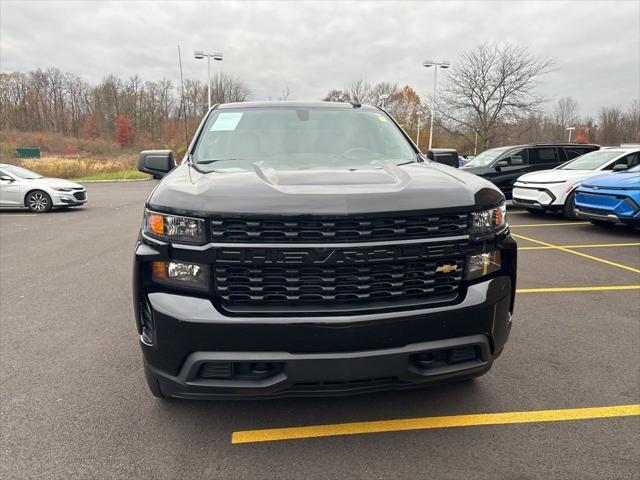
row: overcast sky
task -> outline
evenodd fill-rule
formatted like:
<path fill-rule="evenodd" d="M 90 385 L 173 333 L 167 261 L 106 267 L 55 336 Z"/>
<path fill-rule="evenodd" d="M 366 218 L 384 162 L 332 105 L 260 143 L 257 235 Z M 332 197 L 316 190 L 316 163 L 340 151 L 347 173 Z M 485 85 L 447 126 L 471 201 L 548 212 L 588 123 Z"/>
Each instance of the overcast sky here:
<path fill-rule="evenodd" d="M 206 79 L 206 63 L 193 59 L 194 49 L 224 52 L 224 61 L 214 66 L 245 80 L 253 92 L 252 99 L 278 98 L 287 86 L 292 100 L 321 99 L 329 89 L 342 86 L 359 78 L 410 85 L 423 95 L 432 89 L 433 71 L 421 67 L 423 59 L 446 59 L 454 62 L 461 52 L 486 41 L 509 42 L 528 47 L 533 54 L 556 59 L 556 71 L 545 76 L 538 93 L 554 98 L 572 94 L 579 102 L 581 115 L 593 115 L 603 104 L 625 107 L 634 99 L 640 98 L 640 1 L 588 1 L 346 2 L 187 2 L 18 1 L 0 0 L 0 71 L 25 71 L 52 66 L 77 74 L 93 84 L 112 73 L 124 78 L 137 73 L 146 81 L 165 77 L 178 81 L 177 44 L 182 46 L 185 77 Z"/>

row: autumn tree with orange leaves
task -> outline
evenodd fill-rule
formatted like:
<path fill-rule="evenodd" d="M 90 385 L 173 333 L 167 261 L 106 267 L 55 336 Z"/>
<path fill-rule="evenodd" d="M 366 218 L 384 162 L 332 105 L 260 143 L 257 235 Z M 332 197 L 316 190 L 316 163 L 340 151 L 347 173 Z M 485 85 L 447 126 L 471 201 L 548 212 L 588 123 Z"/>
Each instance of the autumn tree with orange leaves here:
<path fill-rule="evenodd" d="M 118 144 L 123 148 L 130 146 L 133 142 L 134 136 L 133 127 L 131 122 L 127 116 L 123 115 L 119 115 L 115 121 L 115 138 Z"/>

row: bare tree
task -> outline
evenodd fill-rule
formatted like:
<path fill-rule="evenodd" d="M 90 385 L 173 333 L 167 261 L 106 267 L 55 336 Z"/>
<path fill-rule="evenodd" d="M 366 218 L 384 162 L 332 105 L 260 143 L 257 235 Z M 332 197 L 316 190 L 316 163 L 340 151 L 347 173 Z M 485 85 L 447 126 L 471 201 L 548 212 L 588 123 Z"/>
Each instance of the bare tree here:
<path fill-rule="evenodd" d="M 374 103 L 378 99 L 372 100 L 372 89 L 370 84 L 365 80 L 361 79 L 352 83 L 345 89 L 345 93 L 347 96 L 349 101 L 351 101 L 363 104 L 366 103 Z"/>
<path fill-rule="evenodd" d="M 578 122 L 578 103 L 572 96 L 567 96 L 559 99 L 553 113 L 553 118 L 556 124 L 556 130 L 553 140 L 560 140 L 564 137 L 567 127 L 575 127 Z"/>
<path fill-rule="evenodd" d="M 345 97 L 345 93 L 343 90 L 337 89 L 333 89 L 328 92 L 328 93 L 323 99 L 323 101 L 336 102 L 340 102 L 344 101 Z"/>
<path fill-rule="evenodd" d="M 624 114 L 623 119 L 623 132 L 624 136 L 623 141 L 630 142 L 640 143 L 640 100 L 634 100 L 628 109 Z"/>
<path fill-rule="evenodd" d="M 281 95 L 279 98 L 280 101 L 286 101 L 288 98 L 290 94 L 290 90 L 289 87 L 284 88 Z"/>
<path fill-rule="evenodd" d="M 460 133 L 470 138 L 472 133 L 477 129 L 481 141 L 485 149 L 494 140 L 501 125 L 516 121 L 537 112 L 544 99 L 534 94 L 534 90 L 539 77 L 550 70 L 553 61 L 546 59 L 539 59 L 530 54 L 527 49 L 509 44 L 499 45 L 486 43 L 462 54 L 447 75 L 447 81 L 440 95 L 437 110 L 440 121 L 447 129 Z"/>
<path fill-rule="evenodd" d="M 371 91 L 371 102 L 377 105 L 381 103 L 379 98 L 383 95 L 388 96 L 384 103 L 386 109 L 391 109 L 398 100 L 401 91 L 397 83 L 384 82 L 380 82 L 373 87 Z"/>
<path fill-rule="evenodd" d="M 612 146 L 621 144 L 622 134 L 623 114 L 619 107 L 604 107 L 599 110 L 598 117 L 599 124 L 598 129 L 598 140 L 600 144 Z"/>

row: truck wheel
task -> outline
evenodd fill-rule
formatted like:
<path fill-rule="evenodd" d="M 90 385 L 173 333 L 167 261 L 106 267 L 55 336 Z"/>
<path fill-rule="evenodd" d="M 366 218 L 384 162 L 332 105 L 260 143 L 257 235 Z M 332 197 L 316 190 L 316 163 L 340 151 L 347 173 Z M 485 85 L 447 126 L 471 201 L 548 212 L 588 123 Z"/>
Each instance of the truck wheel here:
<path fill-rule="evenodd" d="M 45 213 L 50 211 L 52 207 L 52 201 L 50 197 L 46 192 L 39 190 L 34 190 L 28 194 L 25 200 L 25 204 L 31 212 L 38 213 Z"/>
<path fill-rule="evenodd" d="M 156 375 L 145 365 L 144 369 L 146 381 L 149 389 L 153 396 L 160 398 L 165 398 L 165 397 L 160 388 L 159 382 Z"/>
<path fill-rule="evenodd" d="M 575 206 L 574 202 L 575 198 L 575 191 L 569 194 L 565 202 L 563 212 L 566 219 L 573 220 L 578 220 L 579 218 L 575 211 Z"/>

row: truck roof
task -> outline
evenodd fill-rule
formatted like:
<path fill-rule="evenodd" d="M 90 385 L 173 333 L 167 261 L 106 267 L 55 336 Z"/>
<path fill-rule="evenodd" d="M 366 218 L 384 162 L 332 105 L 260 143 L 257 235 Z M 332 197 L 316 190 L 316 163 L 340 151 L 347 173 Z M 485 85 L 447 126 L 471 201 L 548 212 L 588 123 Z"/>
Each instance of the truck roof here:
<path fill-rule="evenodd" d="M 377 111 L 379 108 L 369 105 L 360 105 L 355 103 L 343 102 L 313 102 L 291 101 L 257 101 L 255 102 L 242 102 L 221 104 L 216 107 L 219 109 L 230 109 L 241 108 L 245 109 L 256 108 L 333 108 L 350 109 L 359 108 L 364 110 Z"/>

